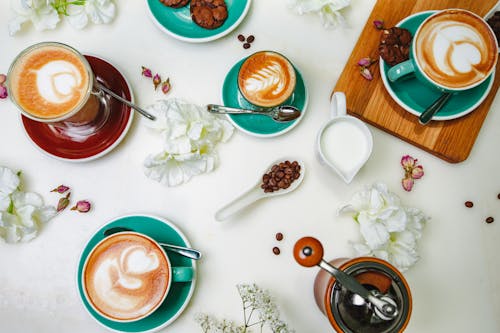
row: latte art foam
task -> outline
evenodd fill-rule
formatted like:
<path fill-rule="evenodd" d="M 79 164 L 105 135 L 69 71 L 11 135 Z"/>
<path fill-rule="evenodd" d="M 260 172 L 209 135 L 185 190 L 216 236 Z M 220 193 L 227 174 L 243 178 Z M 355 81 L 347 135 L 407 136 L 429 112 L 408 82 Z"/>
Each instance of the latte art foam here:
<path fill-rule="evenodd" d="M 449 10 L 431 17 L 420 29 L 416 38 L 416 58 L 421 68 L 426 75 L 435 82 L 446 87 L 457 88 L 467 87 L 481 81 L 490 74 L 497 60 L 497 50 L 495 38 L 486 23 L 479 18 L 467 12 L 454 10 Z"/>
<path fill-rule="evenodd" d="M 85 100 L 89 91 L 90 78 L 86 63 L 82 61 L 81 56 L 71 49 L 62 46 L 50 44 L 30 50 L 20 56 L 13 66 L 10 76 L 11 83 L 10 88 L 14 99 L 24 111 L 37 118 L 48 119 L 58 118 L 72 112 Z"/>
<path fill-rule="evenodd" d="M 241 92 L 247 100 L 256 105 L 263 106 L 275 106 L 280 104 L 290 97 L 293 92 L 295 85 L 295 74 L 294 69 L 287 59 L 278 54 L 271 52 L 260 52 L 249 57 L 242 65 L 239 73 L 238 84 Z"/>
<path fill-rule="evenodd" d="M 96 309 L 107 316 L 119 320 L 133 320 L 149 313 L 160 304 L 167 290 L 169 277 L 168 264 L 162 251 L 146 238 L 135 234 L 124 234 L 109 238 L 96 248 L 89 258 L 84 274 L 85 288 L 91 302 Z"/>

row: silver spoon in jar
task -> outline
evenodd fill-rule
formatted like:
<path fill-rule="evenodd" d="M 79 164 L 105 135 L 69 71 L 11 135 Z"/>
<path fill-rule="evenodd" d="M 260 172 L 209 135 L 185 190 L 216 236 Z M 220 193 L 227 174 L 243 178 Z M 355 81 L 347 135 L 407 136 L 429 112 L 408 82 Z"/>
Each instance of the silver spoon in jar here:
<path fill-rule="evenodd" d="M 304 163 L 297 159 L 295 159 L 300 167 L 298 178 L 290 182 L 289 187 L 285 188 L 281 188 L 272 192 L 265 192 L 265 190 L 261 188 L 263 182 L 262 178 L 252 187 L 218 210 L 215 214 L 215 219 L 218 221 L 222 221 L 227 219 L 236 213 L 254 202 L 264 198 L 268 198 L 289 193 L 297 188 L 302 182 L 304 177 L 305 171 Z M 292 158 L 282 158 L 270 164 L 263 174 L 269 172 L 273 166 L 287 160 L 294 161 Z"/>
<path fill-rule="evenodd" d="M 253 110 L 236 108 L 228 107 L 220 105 L 210 104 L 207 107 L 207 111 L 212 113 L 223 114 L 256 114 L 265 115 L 271 117 L 274 121 L 279 122 L 286 122 L 294 120 L 301 116 L 301 110 L 293 106 L 288 105 L 284 105 L 266 109 Z"/>
<path fill-rule="evenodd" d="M 158 244 L 168 250 L 179 254 L 186 257 L 196 260 L 200 259 L 202 255 L 200 251 L 190 248 L 179 246 L 164 243 L 158 242 Z M 119 232 L 134 231 L 134 230 L 128 228 L 122 227 L 113 227 L 104 231 L 104 236 L 108 237 L 111 235 Z"/>

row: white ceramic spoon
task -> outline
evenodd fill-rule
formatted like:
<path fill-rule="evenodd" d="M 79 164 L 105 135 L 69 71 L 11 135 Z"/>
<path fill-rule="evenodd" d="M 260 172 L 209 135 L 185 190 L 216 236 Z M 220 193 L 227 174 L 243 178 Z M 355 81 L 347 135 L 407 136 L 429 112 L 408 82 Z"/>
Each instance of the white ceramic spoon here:
<path fill-rule="evenodd" d="M 270 164 L 261 174 L 257 183 L 251 188 L 220 209 L 215 214 L 215 218 L 217 221 L 221 221 L 225 220 L 242 209 L 260 199 L 273 197 L 289 193 L 297 188 L 303 180 L 305 172 L 305 168 L 304 164 L 301 160 L 290 158 L 282 158 Z M 278 164 L 287 160 L 291 162 L 296 161 L 301 166 L 299 178 L 294 180 L 287 189 L 282 189 L 272 192 L 266 192 L 260 187 L 262 183 L 262 176 L 270 171 L 273 165 Z"/>

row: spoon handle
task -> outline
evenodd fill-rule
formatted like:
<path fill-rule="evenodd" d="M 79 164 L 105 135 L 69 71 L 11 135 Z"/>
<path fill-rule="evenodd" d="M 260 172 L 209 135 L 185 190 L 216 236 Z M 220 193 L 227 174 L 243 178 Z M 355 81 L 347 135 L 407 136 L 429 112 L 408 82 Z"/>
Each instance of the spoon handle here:
<path fill-rule="evenodd" d="M 263 194 L 264 192 L 260 188 L 254 187 L 232 201 L 220 209 L 215 213 L 215 219 L 218 221 L 223 221 L 247 206 L 260 199 L 264 196 Z"/>
<path fill-rule="evenodd" d="M 196 260 L 200 259 L 202 255 L 200 251 L 194 249 L 178 246 L 163 243 L 159 243 L 160 245 L 170 251 L 175 252 L 183 256 Z"/>
<path fill-rule="evenodd" d="M 211 113 L 224 114 L 266 114 L 269 112 L 258 110 L 254 110 L 235 108 L 219 105 L 211 104 L 209 104 L 205 107 L 207 107 L 207 111 Z"/>
<path fill-rule="evenodd" d="M 142 115 L 151 120 L 156 120 L 156 117 L 152 115 L 148 112 L 136 105 L 127 100 L 119 95 L 118 95 L 103 85 L 99 83 L 97 83 L 99 89 L 121 102 L 137 111 L 138 112 Z"/>
<path fill-rule="evenodd" d="M 452 95 L 451 93 L 443 93 L 440 97 L 431 104 L 419 117 L 419 122 L 423 125 L 425 125 L 430 122 L 432 118 L 436 113 L 442 109 Z"/>

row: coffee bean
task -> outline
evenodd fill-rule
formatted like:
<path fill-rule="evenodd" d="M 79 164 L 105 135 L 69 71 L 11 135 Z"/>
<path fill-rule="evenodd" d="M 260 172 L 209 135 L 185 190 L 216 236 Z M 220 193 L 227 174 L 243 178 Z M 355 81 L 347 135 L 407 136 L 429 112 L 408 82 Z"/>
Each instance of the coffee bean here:
<path fill-rule="evenodd" d="M 273 252 L 275 255 L 279 255 L 280 253 L 280 249 L 277 247 L 273 247 Z"/>
<path fill-rule="evenodd" d="M 244 49 L 249 49 L 251 45 L 248 43 L 244 43 L 243 46 Z"/>
<path fill-rule="evenodd" d="M 245 37 L 241 34 L 240 33 L 237 37 L 240 42 L 244 42 L 245 41 Z"/>
<path fill-rule="evenodd" d="M 282 233 L 280 232 L 278 232 L 275 237 L 277 238 L 275 239 L 279 241 L 283 240 L 284 237 Z"/>
<path fill-rule="evenodd" d="M 255 39 L 256 38 L 252 35 L 248 36 L 246 40 L 248 43 L 252 43 Z"/>
<path fill-rule="evenodd" d="M 497 196 L 498 199 L 500 199 L 500 192 Z"/>
<path fill-rule="evenodd" d="M 473 206 L 473 202 L 469 201 L 467 201 L 466 200 L 465 205 L 467 208 L 472 208 Z"/>
<path fill-rule="evenodd" d="M 289 187 L 292 182 L 300 177 L 300 166 L 296 160 L 293 165 L 289 160 L 276 164 L 272 166 L 270 171 L 262 176 L 262 182 L 261 187 L 265 193 L 272 192 L 281 189 L 285 189 Z"/>
<path fill-rule="evenodd" d="M 491 217 L 486 218 L 485 222 L 489 224 L 494 222 L 494 218 L 490 216 Z"/>

